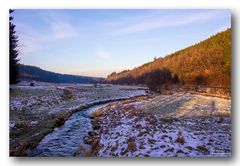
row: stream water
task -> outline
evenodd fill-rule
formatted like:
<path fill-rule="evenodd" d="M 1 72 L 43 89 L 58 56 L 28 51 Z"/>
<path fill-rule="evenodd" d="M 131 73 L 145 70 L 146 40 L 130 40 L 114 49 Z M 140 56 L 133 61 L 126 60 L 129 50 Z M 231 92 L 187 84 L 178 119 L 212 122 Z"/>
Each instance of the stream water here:
<path fill-rule="evenodd" d="M 84 143 L 84 137 L 87 136 L 88 132 L 93 130 L 92 129 L 92 122 L 91 113 L 96 110 L 100 108 L 104 107 L 108 104 L 100 104 L 88 108 L 74 114 L 65 122 L 63 126 L 60 127 L 55 129 L 52 133 L 48 134 L 38 145 L 35 149 L 30 152 L 29 151 L 29 156 L 49 156 L 47 157 L 55 156 L 53 157 L 62 156 L 73 156 L 78 149 L 79 149 L 80 145 L 87 149 L 91 149 L 90 145 Z"/>

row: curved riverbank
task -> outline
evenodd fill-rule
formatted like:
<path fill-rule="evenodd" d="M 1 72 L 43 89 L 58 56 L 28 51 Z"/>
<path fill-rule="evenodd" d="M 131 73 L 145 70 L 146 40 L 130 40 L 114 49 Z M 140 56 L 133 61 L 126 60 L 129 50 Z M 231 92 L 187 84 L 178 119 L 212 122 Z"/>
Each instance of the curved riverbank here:
<path fill-rule="evenodd" d="M 110 102 L 125 100 L 141 96 L 147 96 L 145 95 L 141 95 L 137 96 L 105 100 L 89 103 L 76 109 L 72 111 L 72 113 L 67 115 L 67 117 L 63 118 L 59 121 L 56 121 L 56 126 L 58 127 L 52 129 L 47 135 L 40 140 L 33 146 L 29 149 L 25 149 L 30 152 L 26 155 L 31 156 L 74 156 L 78 149 L 82 146 L 86 149 L 90 151 L 91 147 L 90 145 L 84 143 L 84 137 L 88 135 L 88 134 L 92 129 L 92 121 L 91 112 L 108 105 Z M 77 155 L 79 156 L 83 155 L 78 153 Z"/>
<path fill-rule="evenodd" d="M 57 84 L 36 82 L 35 86 L 33 87 L 26 85 L 15 85 L 10 92 L 10 119 L 9 123 L 10 135 L 10 156 L 27 156 L 28 149 L 34 149 L 42 139 L 50 133 L 54 131 L 55 128 L 63 125 L 66 120 L 76 112 L 80 111 L 96 104 L 100 104 L 112 101 L 123 100 L 123 99 L 140 95 L 145 95 L 147 89 L 137 86 L 125 86 L 117 85 L 101 84 L 96 87 L 90 84 Z"/>

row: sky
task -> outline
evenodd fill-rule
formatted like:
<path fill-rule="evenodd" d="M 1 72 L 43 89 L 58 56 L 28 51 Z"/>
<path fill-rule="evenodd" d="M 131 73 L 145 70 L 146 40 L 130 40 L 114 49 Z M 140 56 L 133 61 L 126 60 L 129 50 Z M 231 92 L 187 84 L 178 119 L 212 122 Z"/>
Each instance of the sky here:
<path fill-rule="evenodd" d="M 43 69 L 66 74 L 70 74 L 90 76 L 105 77 L 115 71 L 118 72 L 127 69 L 131 69 L 148 62 L 153 61 L 154 57 L 163 57 L 169 54 L 199 42 L 219 32 L 231 27 L 231 14 L 229 10 L 167 10 L 153 9 L 149 10 L 109 9 L 98 9 L 91 10 L 87 9 L 71 10 L 47 10 L 17 9 L 13 14 L 14 22 L 19 39 L 20 63 L 24 64 L 37 66 Z"/>

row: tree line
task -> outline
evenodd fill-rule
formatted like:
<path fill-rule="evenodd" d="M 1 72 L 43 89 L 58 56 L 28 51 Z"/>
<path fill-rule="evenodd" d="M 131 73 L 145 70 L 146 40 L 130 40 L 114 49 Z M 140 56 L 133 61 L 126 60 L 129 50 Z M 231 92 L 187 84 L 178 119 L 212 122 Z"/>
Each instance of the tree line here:
<path fill-rule="evenodd" d="M 20 64 L 18 65 L 19 69 L 19 80 L 28 80 L 32 81 L 32 80 L 44 82 L 63 83 L 103 83 L 104 79 L 99 77 L 82 76 L 66 74 L 62 74 L 44 70 L 38 67 L 34 66 Z"/>
<path fill-rule="evenodd" d="M 136 84 L 136 85 L 143 84 L 148 86 L 150 90 L 158 92 L 160 92 L 163 85 L 168 84 L 175 84 L 179 83 L 179 80 L 177 75 L 172 73 L 171 71 L 165 68 L 161 69 L 156 69 L 152 71 L 144 73 L 145 74 L 135 77 L 128 75 L 125 77 L 120 78 L 116 80 L 108 81 L 109 83 L 118 84 L 125 84 L 129 85 Z M 110 74 L 113 75 L 117 73 L 115 73 Z"/>

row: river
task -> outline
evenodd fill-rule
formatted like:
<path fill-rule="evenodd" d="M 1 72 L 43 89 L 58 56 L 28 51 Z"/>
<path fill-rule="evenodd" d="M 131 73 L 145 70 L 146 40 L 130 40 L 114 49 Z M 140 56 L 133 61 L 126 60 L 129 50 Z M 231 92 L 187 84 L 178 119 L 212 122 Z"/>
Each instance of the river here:
<path fill-rule="evenodd" d="M 90 150 L 91 146 L 87 144 L 84 143 L 84 137 L 87 136 L 89 131 L 92 131 L 92 118 L 91 113 L 96 110 L 101 108 L 107 106 L 108 103 L 105 104 L 101 104 L 93 106 L 78 112 L 74 114 L 65 122 L 63 126 L 56 128 L 53 132 L 49 134 L 40 141 L 37 147 L 28 153 L 29 156 L 46 156 L 50 157 L 67 156 L 74 156 L 74 154 L 78 151 L 80 146 L 82 146 L 86 149 Z"/>

